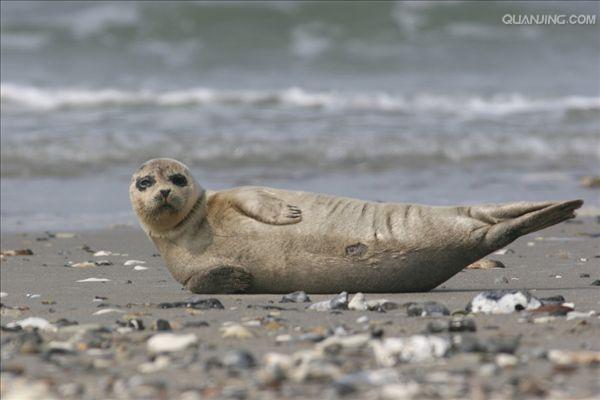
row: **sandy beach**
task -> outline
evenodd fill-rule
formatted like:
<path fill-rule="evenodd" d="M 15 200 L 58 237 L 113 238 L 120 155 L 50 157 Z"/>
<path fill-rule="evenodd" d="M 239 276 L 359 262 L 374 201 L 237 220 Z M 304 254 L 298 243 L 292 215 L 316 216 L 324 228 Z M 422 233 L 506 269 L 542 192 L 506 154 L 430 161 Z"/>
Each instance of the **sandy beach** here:
<path fill-rule="evenodd" d="M 322 312 L 304 309 L 335 295 L 309 295 L 312 303 L 280 303 L 281 295 L 230 295 L 198 296 L 186 307 L 183 302 L 193 297 L 171 278 L 156 250 L 141 230 L 128 227 L 77 233 L 35 233 L 2 235 L 2 250 L 31 249 L 32 255 L 5 256 L 0 265 L 2 300 L 2 399 L 49 398 L 142 398 L 185 399 L 218 398 L 440 398 L 599 398 L 598 363 L 600 321 L 596 312 L 600 310 L 599 287 L 593 284 L 600 278 L 599 219 L 579 218 L 522 238 L 489 259 L 501 261 L 507 268 L 463 271 L 430 293 L 365 294 L 367 300 L 388 299 L 384 312 L 345 310 Z M 525 289 L 537 299 L 563 295 L 565 304 L 540 312 L 524 311 L 501 315 L 467 314 L 464 307 L 480 292 L 501 289 Z M 410 316 L 407 304 L 433 301 L 446 307 L 452 316 Z M 417 347 L 412 357 L 402 353 L 414 338 L 439 338 L 444 350 L 425 357 L 426 347 Z M 401 353 L 377 354 L 377 344 L 393 338 L 405 338 Z M 48 321 L 28 320 L 40 330 L 12 323 L 34 316 Z M 176 337 L 162 336 L 168 326 Z M 102 281 L 77 282 L 91 278 L 106 279 Z M 213 297 L 219 302 L 196 301 Z"/>

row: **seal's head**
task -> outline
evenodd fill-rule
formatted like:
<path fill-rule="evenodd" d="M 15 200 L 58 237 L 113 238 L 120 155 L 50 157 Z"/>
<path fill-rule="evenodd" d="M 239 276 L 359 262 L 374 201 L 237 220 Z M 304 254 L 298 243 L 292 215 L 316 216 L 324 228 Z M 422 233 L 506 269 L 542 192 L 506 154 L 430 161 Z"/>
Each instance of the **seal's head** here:
<path fill-rule="evenodd" d="M 147 161 L 133 174 L 130 186 L 130 200 L 143 228 L 150 234 L 165 234 L 185 221 L 200 201 L 204 191 L 192 176 L 189 170 L 184 164 L 172 159 L 161 158 Z"/>

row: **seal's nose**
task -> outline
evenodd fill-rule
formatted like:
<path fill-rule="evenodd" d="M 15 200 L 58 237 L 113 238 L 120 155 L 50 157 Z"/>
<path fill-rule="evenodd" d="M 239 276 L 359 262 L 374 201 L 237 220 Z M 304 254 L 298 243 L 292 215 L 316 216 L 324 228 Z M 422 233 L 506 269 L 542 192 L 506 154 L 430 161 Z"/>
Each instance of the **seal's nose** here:
<path fill-rule="evenodd" d="M 162 189 L 164 190 L 160 190 L 160 194 L 166 199 L 169 195 L 171 191 L 170 189 Z"/>

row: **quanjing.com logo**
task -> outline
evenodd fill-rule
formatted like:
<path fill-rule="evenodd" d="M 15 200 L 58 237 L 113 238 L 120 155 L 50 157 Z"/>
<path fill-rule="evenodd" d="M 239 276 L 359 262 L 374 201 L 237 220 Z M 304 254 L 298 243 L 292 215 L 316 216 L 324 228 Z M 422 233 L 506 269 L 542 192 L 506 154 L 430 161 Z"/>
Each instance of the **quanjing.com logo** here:
<path fill-rule="evenodd" d="M 596 25 L 598 15 L 590 14 L 569 15 L 563 14 L 505 14 L 502 18 L 502 22 L 507 25 Z"/>

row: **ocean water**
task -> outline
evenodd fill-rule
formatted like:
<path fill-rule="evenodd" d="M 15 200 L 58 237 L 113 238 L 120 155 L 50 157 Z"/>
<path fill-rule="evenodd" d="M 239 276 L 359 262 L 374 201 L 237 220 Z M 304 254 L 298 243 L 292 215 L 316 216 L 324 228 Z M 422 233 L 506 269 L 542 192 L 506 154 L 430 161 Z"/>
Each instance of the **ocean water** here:
<path fill-rule="evenodd" d="M 150 157 L 173 157 L 189 165 L 203 186 L 219 189 L 240 185 L 262 185 L 323 192 L 372 200 L 448 204 L 581 198 L 591 207 L 600 207 L 599 192 L 579 186 L 580 177 L 600 173 L 600 9 L 596 2 L 203 2 L 1 2 L 1 231 L 42 230 L 81 230 L 136 223 L 128 201 L 129 174 Z M 503 25 L 502 16 L 506 14 L 597 14 L 596 25 Z"/>

